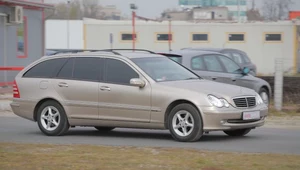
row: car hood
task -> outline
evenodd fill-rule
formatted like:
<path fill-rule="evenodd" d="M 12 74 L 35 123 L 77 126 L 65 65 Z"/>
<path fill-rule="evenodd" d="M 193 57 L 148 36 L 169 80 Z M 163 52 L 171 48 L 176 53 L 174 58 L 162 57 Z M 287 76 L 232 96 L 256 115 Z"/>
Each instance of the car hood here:
<path fill-rule="evenodd" d="M 191 80 L 179 81 L 161 82 L 161 85 L 169 86 L 174 88 L 178 88 L 182 89 L 189 90 L 204 94 L 206 95 L 211 94 L 216 96 L 217 97 L 221 97 L 230 100 L 235 97 L 242 96 L 254 96 L 257 94 L 254 90 L 238 86 L 222 83 L 201 79 L 202 80 Z"/>

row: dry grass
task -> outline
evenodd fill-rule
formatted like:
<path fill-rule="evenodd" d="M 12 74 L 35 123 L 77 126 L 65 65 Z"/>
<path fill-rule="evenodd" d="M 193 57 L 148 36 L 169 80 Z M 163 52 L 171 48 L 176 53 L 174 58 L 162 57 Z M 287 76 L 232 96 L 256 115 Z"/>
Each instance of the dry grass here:
<path fill-rule="evenodd" d="M 124 170 L 141 169 L 145 170 L 150 169 L 173 169 L 184 170 L 188 169 L 197 170 L 251 170 L 255 169 L 266 170 L 293 170 L 300 169 L 300 155 L 257 154 L 233 153 L 228 153 L 201 151 L 188 149 L 176 149 L 129 147 L 112 147 L 81 145 L 52 145 L 40 144 L 36 145 L 30 144 L 22 144 L 0 143 L 0 170 L 10 169 L 19 170 L 31 170 L 40 169 L 55 170 L 66 169 L 79 170 L 98 169 L 109 170 L 120 169 Z"/>

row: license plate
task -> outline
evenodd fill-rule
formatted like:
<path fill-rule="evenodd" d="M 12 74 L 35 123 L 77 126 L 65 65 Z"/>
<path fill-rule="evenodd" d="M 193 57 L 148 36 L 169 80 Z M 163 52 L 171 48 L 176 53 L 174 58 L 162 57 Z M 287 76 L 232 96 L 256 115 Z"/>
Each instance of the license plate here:
<path fill-rule="evenodd" d="M 244 112 L 243 115 L 243 120 L 247 120 L 260 119 L 260 112 L 258 111 L 255 111 L 251 112 Z"/>

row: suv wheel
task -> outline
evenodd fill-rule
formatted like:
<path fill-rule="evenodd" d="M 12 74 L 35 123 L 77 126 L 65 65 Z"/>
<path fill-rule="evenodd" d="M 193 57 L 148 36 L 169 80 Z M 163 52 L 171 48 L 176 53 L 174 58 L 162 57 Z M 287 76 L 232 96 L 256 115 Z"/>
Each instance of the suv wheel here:
<path fill-rule="evenodd" d="M 172 109 L 171 112 L 168 117 L 168 127 L 173 138 L 178 141 L 183 142 L 192 142 L 196 141 L 200 139 L 203 133 L 202 120 L 200 114 L 197 109 L 193 106 L 189 104 L 179 104 Z"/>
<path fill-rule="evenodd" d="M 110 131 L 114 129 L 114 127 L 104 127 L 96 126 L 95 128 L 100 131 Z"/>
<path fill-rule="evenodd" d="M 43 133 L 49 136 L 58 136 L 62 135 L 68 131 L 69 127 L 70 127 L 64 110 L 61 105 L 54 101 L 45 101 L 39 108 L 37 114 L 37 122 L 40 129 Z"/>
<path fill-rule="evenodd" d="M 229 136 L 236 136 L 234 137 L 240 136 L 244 136 L 250 132 L 252 130 L 250 129 L 240 129 L 236 130 L 226 131 L 223 132 Z"/>

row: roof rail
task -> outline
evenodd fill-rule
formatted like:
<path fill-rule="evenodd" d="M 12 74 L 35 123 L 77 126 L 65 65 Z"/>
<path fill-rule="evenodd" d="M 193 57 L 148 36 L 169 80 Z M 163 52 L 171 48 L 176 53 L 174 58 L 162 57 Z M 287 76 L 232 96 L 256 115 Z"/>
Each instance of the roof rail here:
<path fill-rule="evenodd" d="M 55 51 L 49 55 L 53 55 L 65 53 L 73 53 L 88 52 L 98 52 L 102 51 L 107 52 L 111 52 L 117 55 L 121 55 L 118 53 L 113 51 L 109 51 L 105 50 L 106 51 L 102 50 L 90 49 L 83 49 L 85 50 L 79 49 L 48 49 L 51 51 Z"/>
<path fill-rule="evenodd" d="M 103 50 L 98 50 L 101 51 L 106 51 L 110 52 L 119 51 L 134 51 L 132 52 L 138 51 L 147 52 L 151 54 L 158 54 L 154 52 L 149 50 L 141 49 L 105 49 Z"/>
<path fill-rule="evenodd" d="M 149 50 L 141 49 L 82 49 L 84 50 L 80 49 L 46 49 L 50 51 L 55 51 L 49 55 L 54 55 L 64 53 L 77 53 L 89 51 L 90 52 L 110 52 L 116 55 L 122 55 L 119 53 L 115 51 L 140 51 L 147 52 L 151 54 L 158 54 L 154 52 Z"/>

